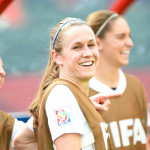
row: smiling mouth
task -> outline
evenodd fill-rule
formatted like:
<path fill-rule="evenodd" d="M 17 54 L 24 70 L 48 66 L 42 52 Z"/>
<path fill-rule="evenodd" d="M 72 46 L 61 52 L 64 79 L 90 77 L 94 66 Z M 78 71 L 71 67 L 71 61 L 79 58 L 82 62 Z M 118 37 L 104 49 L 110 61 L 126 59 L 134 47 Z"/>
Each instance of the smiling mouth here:
<path fill-rule="evenodd" d="M 129 54 L 131 52 L 129 51 L 122 51 L 119 53 L 124 54 Z"/>
<path fill-rule="evenodd" d="M 80 64 L 80 66 L 92 66 L 94 62 L 92 61 L 90 62 L 85 62 Z"/>

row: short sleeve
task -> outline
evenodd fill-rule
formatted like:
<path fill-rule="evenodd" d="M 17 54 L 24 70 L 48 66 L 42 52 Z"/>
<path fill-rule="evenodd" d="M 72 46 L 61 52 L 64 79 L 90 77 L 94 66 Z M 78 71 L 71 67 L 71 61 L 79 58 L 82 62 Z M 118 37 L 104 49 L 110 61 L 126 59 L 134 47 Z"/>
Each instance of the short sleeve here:
<path fill-rule="evenodd" d="M 56 85 L 51 91 L 48 97 L 46 104 L 46 113 L 47 115 L 49 128 L 52 136 L 53 141 L 60 136 L 66 133 L 75 133 L 84 134 L 84 125 L 85 121 L 86 121 L 82 111 L 81 110 L 76 100 L 76 99 L 71 91 L 67 86 L 63 85 Z"/>

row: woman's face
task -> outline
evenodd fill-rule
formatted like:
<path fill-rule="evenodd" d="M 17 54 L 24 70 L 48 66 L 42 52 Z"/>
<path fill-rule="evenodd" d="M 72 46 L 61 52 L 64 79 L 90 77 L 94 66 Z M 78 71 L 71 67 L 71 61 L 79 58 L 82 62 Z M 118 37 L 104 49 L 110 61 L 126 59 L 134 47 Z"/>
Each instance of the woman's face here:
<path fill-rule="evenodd" d="M 0 87 L 1 87 L 4 81 L 4 77 L 6 73 L 5 72 L 3 67 L 3 63 L 0 57 Z"/>
<path fill-rule="evenodd" d="M 119 67 L 123 66 L 128 65 L 129 60 L 129 56 L 131 48 L 133 45 L 133 43 L 130 36 L 130 29 L 126 21 L 121 17 L 117 19 L 113 21 L 112 20 L 110 31 L 106 32 L 106 33 L 103 39 L 100 40 L 101 48 L 100 52 L 101 56 L 101 60 L 103 59 L 109 63 L 109 64 L 114 66 Z"/>
<path fill-rule="evenodd" d="M 60 56 L 61 63 L 60 66 L 60 74 L 61 72 L 61 71 L 70 77 L 74 79 L 76 79 L 80 81 L 89 79 L 94 76 L 96 69 L 97 64 L 99 59 L 99 54 L 98 49 L 96 43 L 95 36 L 91 28 L 86 25 L 78 25 L 72 27 L 66 32 L 64 33 L 64 37 L 63 48 L 62 52 Z"/>

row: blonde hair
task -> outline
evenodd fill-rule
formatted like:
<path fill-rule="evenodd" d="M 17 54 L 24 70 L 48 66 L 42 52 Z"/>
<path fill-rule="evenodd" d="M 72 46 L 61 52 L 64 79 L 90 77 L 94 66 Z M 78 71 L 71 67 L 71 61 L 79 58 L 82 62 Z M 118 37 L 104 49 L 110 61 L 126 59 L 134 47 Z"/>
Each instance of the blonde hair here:
<path fill-rule="evenodd" d="M 40 84 L 40 86 L 37 94 L 35 98 L 29 107 L 29 112 L 31 113 L 35 120 L 35 125 L 38 125 L 38 119 L 40 104 L 44 93 L 50 82 L 55 79 L 59 77 L 59 65 L 55 63 L 51 55 L 52 54 L 50 54 L 47 67 L 42 80 Z M 72 26 L 79 25 L 86 25 L 88 24 L 84 21 L 80 19 L 76 18 L 66 18 L 60 22 L 51 30 L 50 41 L 50 52 L 52 49 L 53 40 L 56 40 L 54 42 L 53 50 L 57 51 L 56 52 L 56 53 L 61 54 L 62 50 L 64 35 L 65 37 L 65 32 L 67 32 Z M 62 27 L 63 24 L 66 24 L 65 26 Z M 54 38 L 57 33 L 57 36 L 55 39 Z M 57 32 L 59 29 L 60 30 L 59 32 L 58 34 Z M 66 23 L 67 22 L 68 22 L 67 25 Z M 61 31 L 60 28 L 60 26 L 61 28 Z M 69 21 L 70 20 L 72 21 Z"/>
<path fill-rule="evenodd" d="M 106 32 L 109 31 L 110 31 L 111 27 L 111 22 L 119 17 L 121 17 L 121 16 L 114 12 L 109 10 L 99 10 L 101 11 L 96 11 L 90 14 L 86 19 L 86 21 L 93 30 L 96 36 L 96 34 L 97 34 L 97 37 L 102 38 L 104 38 Z M 98 35 L 97 32 L 99 31 L 97 30 L 101 29 L 101 27 L 103 27 L 102 30 L 100 30 L 100 31 Z M 104 23 L 105 25 L 103 28 Z"/>

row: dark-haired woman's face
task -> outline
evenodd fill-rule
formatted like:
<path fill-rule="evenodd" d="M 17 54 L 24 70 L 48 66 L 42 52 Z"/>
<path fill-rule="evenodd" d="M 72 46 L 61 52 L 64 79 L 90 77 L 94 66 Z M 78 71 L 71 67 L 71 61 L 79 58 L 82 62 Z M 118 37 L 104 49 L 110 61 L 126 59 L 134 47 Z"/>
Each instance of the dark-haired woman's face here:
<path fill-rule="evenodd" d="M 129 60 L 129 56 L 131 48 L 133 45 L 133 43 L 130 36 L 130 29 L 127 23 L 124 18 L 121 17 L 115 20 L 110 23 L 111 27 L 110 26 L 110 31 L 106 32 L 105 35 L 104 39 L 101 39 L 101 48 L 102 46 L 101 55 L 101 59 L 102 57 L 106 60 L 112 65 L 114 65 L 118 67 L 124 66 L 128 64 Z"/>

